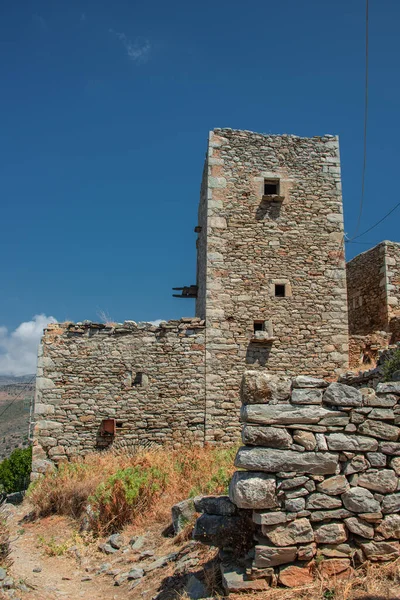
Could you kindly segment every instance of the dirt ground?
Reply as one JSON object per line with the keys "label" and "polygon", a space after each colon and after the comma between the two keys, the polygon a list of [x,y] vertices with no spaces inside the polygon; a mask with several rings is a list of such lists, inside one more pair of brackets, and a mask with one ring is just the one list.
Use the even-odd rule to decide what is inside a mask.
{"label": "dirt ground", "polygon": [[[198,543],[185,539],[167,537],[163,531],[166,526],[156,525],[151,530],[143,531],[125,530],[122,534],[127,544],[113,554],[107,555],[98,550],[99,541],[77,532],[76,523],[66,517],[54,516],[35,521],[29,521],[29,505],[25,504],[11,508],[8,524],[11,532],[12,548],[11,558],[13,563],[8,572],[19,586],[17,596],[25,600],[76,600],[83,598],[90,600],[113,600],[140,599],[174,600],[183,597],[185,585],[192,574],[201,580],[205,576],[213,580],[215,568],[215,550],[210,550]],[[152,564],[155,560],[173,553],[179,553],[175,560],[146,574],[140,581],[125,581],[115,586],[115,578],[133,568],[142,568]],[[133,550],[129,544],[130,539],[139,535],[144,543],[139,550]],[[103,574],[98,572],[106,562],[109,566]]]}

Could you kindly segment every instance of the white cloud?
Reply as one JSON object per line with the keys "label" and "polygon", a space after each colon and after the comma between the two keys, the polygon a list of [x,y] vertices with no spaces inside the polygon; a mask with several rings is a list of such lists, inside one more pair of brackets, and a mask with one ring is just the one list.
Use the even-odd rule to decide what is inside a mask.
{"label": "white cloud", "polygon": [[151,321],[146,321],[149,323],[155,326],[157,326],[162,322],[166,320],[164,319],[158,319]]}
{"label": "white cloud", "polygon": [[110,29],[110,33],[114,34],[121,42],[125,48],[129,59],[136,63],[145,62],[148,58],[151,48],[150,42],[147,40],[145,40],[141,43],[137,41],[133,43],[127,37],[125,33],[120,33]]}
{"label": "white cloud", "polygon": [[53,316],[39,315],[35,315],[31,321],[21,323],[15,330],[10,333],[6,327],[0,327],[0,374],[5,375],[17,375],[32,374],[36,372],[37,351],[38,345],[44,329],[48,323],[53,323],[57,322]]}

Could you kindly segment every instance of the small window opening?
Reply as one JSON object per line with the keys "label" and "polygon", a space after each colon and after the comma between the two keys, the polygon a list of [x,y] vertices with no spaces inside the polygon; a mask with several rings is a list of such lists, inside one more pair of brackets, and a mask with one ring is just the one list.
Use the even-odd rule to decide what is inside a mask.
{"label": "small window opening", "polygon": [[253,326],[253,330],[255,334],[258,331],[265,331],[265,322],[263,321],[254,321]]}
{"label": "small window opening", "polygon": [[132,383],[133,386],[141,386],[143,383],[143,377],[144,373],[142,372],[137,372]]}
{"label": "small window opening", "polygon": [[285,297],[285,285],[283,284],[275,284],[275,297]]}
{"label": "small window opening", "polygon": [[279,195],[279,181],[277,180],[266,180],[268,179],[264,180],[264,195]]}
{"label": "small window opening", "polygon": [[123,426],[123,422],[121,421],[117,421],[116,423],[116,427],[118,428],[122,428]]}

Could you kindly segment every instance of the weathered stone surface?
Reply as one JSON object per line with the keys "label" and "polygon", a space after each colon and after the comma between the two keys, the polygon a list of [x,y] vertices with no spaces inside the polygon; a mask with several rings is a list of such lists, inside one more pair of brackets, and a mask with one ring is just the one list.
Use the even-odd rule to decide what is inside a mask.
{"label": "weathered stone surface", "polygon": [[342,503],[341,499],[335,496],[331,496],[321,493],[315,493],[310,495],[307,499],[306,506],[307,509],[327,510],[342,507]]}
{"label": "weathered stone surface", "polygon": [[399,437],[400,429],[396,426],[381,422],[367,419],[365,422],[361,423],[358,427],[358,431],[362,434],[371,436],[390,441],[397,441]]}
{"label": "weathered stone surface", "polygon": [[253,511],[253,522],[260,525],[274,525],[283,523],[287,521],[287,517],[285,512],[281,511],[270,512],[260,511]]}
{"label": "weathered stone surface", "polygon": [[271,527],[263,525],[262,530],[263,534],[275,545],[279,547],[284,546],[290,546],[294,544],[306,543],[314,541],[314,534],[309,520],[305,518],[301,518],[290,522],[286,524],[273,526]]}
{"label": "weathered stone surface", "polygon": [[400,382],[396,381],[398,382],[378,383],[376,390],[377,394],[381,393],[384,394],[393,394],[400,395]]}
{"label": "weathered stone surface", "polygon": [[204,512],[209,514],[222,515],[231,515],[235,514],[237,510],[236,505],[232,503],[228,496],[198,496],[193,499],[194,508],[196,512]]}
{"label": "weathered stone surface", "polygon": [[394,406],[397,401],[397,397],[392,394],[385,394],[377,396],[375,392],[372,388],[363,388],[359,391],[362,393],[363,397],[364,406],[379,407],[383,408],[385,407],[389,408]]}
{"label": "weathered stone surface", "polygon": [[394,538],[399,540],[400,536],[400,514],[392,514],[384,517],[383,521],[376,527],[376,532],[382,535],[386,539]]}
{"label": "weathered stone surface", "polygon": [[319,570],[320,574],[324,577],[330,578],[335,577],[336,579],[338,575],[342,575],[351,576],[352,572],[352,569],[350,569],[350,564],[351,564],[349,559],[330,559],[322,561],[319,566]]}
{"label": "weathered stone surface", "polygon": [[350,486],[345,476],[341,475],[337,475],[332,477],[327,478],[322,482],[317,484],[317,491],[326,494],[333,496],[339,495],[349,490]]}
{"label": "weathered stone surface", "polygon": [[326,390],[323,396],[323,402],[335,406],[349,406],[354,407],[362,405],[362,394],[357,389],[347,385],[339,383],[331,383]]}
{"label": "weathered stone surface", "polygon": [[347,510],[357,513],[371,513],[380,511],[380,504],[374,498],[370,491],[361,487],[354,487],[342,495],[342,500],[344,505]]}
{"label": "weathered stone surface", "polygon": [[391,468],[394,470],[397,476],[400,476],[400,457],[396,457],[392,459],[390,463]]}
{"label": "weathered stone surface", "polygon": [[286,547],[282,547],[259,545],[255,545],[255,551],[254,566],[258,568],[262,568],[276,566],[293,562],[296,558],[297,552],[297,546]]}
{"label": "weathered stone surface", "polygon": [[293,442],[291,435],[287,430],[283,428],[258,426],[245,424],[243,427],[242,434],[242,439],[244,444],[257,446],[259,445],[274,448],[289,448]]}
{"label": "weathered stone surface", "polygon": [[229,546],[233,544],[238,544],[242,543],[244,538],[252,533],[248,523],[244,521],[242,516],[233,516],[211,515],[204,513],[197,520],[193,532],[193,539],[200,541],[205,544],[221,547]]}
{"label": "weathered stone surface", "polygon": [[261,472],[243,472],[239,471],[234,473],[229,488],[229,496],[231,501],[240,508],[262,509],[275,508],[278,504],[276,493],[276,481],[274,476]]}
{"label": "weathered stone surface", "polygon": [[300,453],[288,450],[268,449],[260,447],[249,448],[243,447],[238,450],[234,466],[251,470],[258,470],[271,472],[290,471],[305,473],[330,474],[334,474],[338,463],[338,456],[330,453],[322,453],[308,452]]}
{"label": "weathered stone surface", "polygon": [[290,379],[284,378],[271,374],[258,371],[249,370],[244,373],[241,386],[241,399],[244,404],[265,403],[270,403],[275,404],[284,401],[289,397],[291,388],[291,383]]}
{"label": "weathered stone surface", "polygon": [[343,470],[344,474],[348,476],[352,474],[362,472],[366,470],[370,467],[370,464],[363,455],[356,455],[348,462]]}
{"label": "weathered stone surface", "polygon": [[231,593],[240,593],[245,592],[249,593],[262,591],[269,589],[269,583],[265,578],[249,579],[246,577],[244,569],[238,565],[232,564],[226,565],[221,563],[222,584],[227,594]]}
{"label": "weathered stone surface", "polygon": [[386,542],[372,541],[370,542],[361,544],[361,547],[367,559],[373,561],[385,561],[397,558],[400,554],[400,544],[397,542]]}
{"label": "weathered stone surface", "polygon": [[339,509],[320,511],[312,511],[309,518],[312,523],[324,521],[330,521],[334,519],[342,520],[349,517],[353,516],[352,512],[344,508],[339,508]]}
{"label": "weathered stone surface", "polygon": [[293,379],[292,384],[293,388],[323,388],[327,387],[327,382],[323,379],[318,378],[304,375],[299,375]]}
{"label": "weathered stone surface", "polygon": [[392,409],[386,408],[374,408],[368,415],[369,420],[370,419],[381,420],[394,420],[395,416],[395,415]]}
{"label": "weathered stone surface", "polygon": [[319,554],[331,558],[344,558],[353,556],[355,549],[351,547],[348,543],[339,544],[335,545],[335,544],[324,546],[319,546],[318,549]]}
{"label": "weathered stone surface", "polygon": [[369,523],[377,523],[381,521],[384,515],[380,512],[375,512],[373,513],[359,513],[359,517],[365,521]]}
{"label": "weathered stone surface", "polygon": [[287,511],[297,513],[305,509],[305,499],[302,497],[298,497],[292,499],[288,498],[285,500],[285,504],[284,504],[286,512]]}
{"label": "weathered stone surface", "polygon": [[398,484],[398,478],[395,473],[395,472],[389,469],[386,469],[372,470],[361,474],[358,479],[358,486],[366,488],[370,490],[382,493],[390,493],[396,491]]}
{"label": "weathered stone surface", "polygon": [[313,579],[314,579],[311,566],[309,565],[304,566],[290,565],[290,566],[281,568],[279,572],[278,582],[282,585],[289,588],[301,586],[313,583]]}
{"label": "weathered stone surface", "polygon": [[310,479],[306,476],[299,476],[293,478],[282,480],[278,485],[278,489],[281,490],[289,490],[304,485]]}
{"label": "weathered stone surface", "polygon": [[347,539],[347,532],[345,526],[341,523],[328,523],[320,525],[314,527],[314,532],[315,540],[317,544],[339,544],[345,542]]}
{"label": "weathered stone surface", "polygon": [[398,442],[380,442],[379,447],[379,451],[385,454],[387,454],[395,456],[400,456],[400,443]]}
{"label": "weathered stone surface", "polygon": [[310,451],[314,450],[317,444],[316,439],[313,433],[311,432],[299,430],[294,430],[293,437],[294,442],[300,445],[306,449],[306,450]]}
{"label": "weathered stone surface", "polygon": [[383,453],[377,452],[370,452],[372,453],[367,453],[367,455],[366,456],[369,462],[372,467],[385,467],[387,463],[387,457]]}
{"label": "weathered stone surface", "polygon": [[172,521],[173,525],[175,534],[177,534],[182,531],[188,522],[194,517],[195,511],[194,504],[192,499],[188,499],[180,502],[171,507]]}
{"label": "weathered stone surface", "polygon": [[329,450],[336,451],[354,451],[358,452],[375,451],[378,449],[378,443],[375,439],[358,435],[350,435],[342,433],[330,433],[325,436]]}
{"label": "weathered stone surface", "polygon": [[374,536],[374,526],[370,525],[361,519],[356,517],[351,517],[345,520],[346,527],[353,533],[360,536],[371,540]]}
{"label": "weathered stone surface", "polygon": [[389,513],[396,513],[400,511],[400,493],[396,493],[398,494],[390,494],[385,496],[382,502],[382,512],[386,514]]}
{"label": "weathered stone surface", "polygon": [[241,418],[243,422],[257,423],[267,425],[278,424],[282,425],[291,424],[316,424],[325,416],[330,413],[327,409],[320,407],[303,407],[288,405],[275,405],[254,404],[241,406]]}
{"label": "weathered stone surface", "polygon": [[298,546],[297,559],[300,561],[308,561],[312,559],[315,555],[317,550],[317,546],[315,542],[304,545],[302,545]]}
{"label": "weathered stone surface", "polygon": [[292,391],[291,400],[292,404],[307,405],[320,405],[322,402],[322,398],[323,392],[319,389],[295,389]]}

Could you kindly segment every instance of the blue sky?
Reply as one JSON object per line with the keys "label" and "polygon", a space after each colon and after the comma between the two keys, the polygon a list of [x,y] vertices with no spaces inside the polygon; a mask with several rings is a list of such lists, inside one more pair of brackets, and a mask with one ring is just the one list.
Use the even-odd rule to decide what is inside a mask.
{"label": "blue sky", "polygon": [[[38,314],[52,315],[59,320],[97,319],[102,310],[114,320],[172,318],[193,313],[193,302],[171,298],[171,287],[195,282],[195,233],[198,197],[208,130],[218,126],[308,136],[330,133],[340,134],[346,230],[351,237],[357,219],[361,182],[364,88],[365,0],[337,0],[333,3],[310,0],[203,1],[199,4],[181,0],[140,2],[129,0],[103,1],[22,0],[0,4],[1,132],[0,180],[2,203],[0,324],[11,330]],[[360,231],[371,225],[398,201],[397,180],[399,157],[399,40],[400,3],[393,0],[370,1],[370,104],[365,204]],[[359,241],[375,243],[385,238],[397,241],[399,212]],[[347,258],[368,248],[368,244],[348,244]]]}

